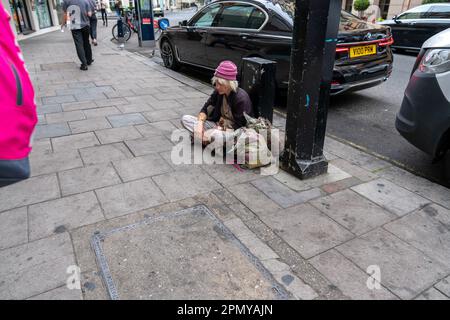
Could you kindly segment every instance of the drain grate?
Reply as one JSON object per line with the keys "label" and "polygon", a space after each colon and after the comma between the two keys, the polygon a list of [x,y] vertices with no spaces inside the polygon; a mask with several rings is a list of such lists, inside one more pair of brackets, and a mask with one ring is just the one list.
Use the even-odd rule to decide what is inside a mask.
{"label": "drain grate", "polygon": [[105,284],[111,299],[201,299],[288,299],[290,296],[284,288],[280,286],[262,264],[229,230],[206,206],[200,205],[191,208],[146,219],[140,222],[101,233],[97,232],[93,235],[91,243]]}

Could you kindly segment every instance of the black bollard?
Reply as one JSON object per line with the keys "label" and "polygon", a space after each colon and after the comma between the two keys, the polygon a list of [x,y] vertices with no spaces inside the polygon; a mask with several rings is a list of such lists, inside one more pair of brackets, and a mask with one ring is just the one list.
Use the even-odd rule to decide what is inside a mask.
{"label": "black bollard", "polygon": [[341,0],[296,0],[290,70],[287,107],[286,132],[285,147],[280,157],[280,164],[282,169],[291,173],[301,179],[311,178],[327,172],[328,163],[323,154],[327,115],[335,55],[341,8]]}

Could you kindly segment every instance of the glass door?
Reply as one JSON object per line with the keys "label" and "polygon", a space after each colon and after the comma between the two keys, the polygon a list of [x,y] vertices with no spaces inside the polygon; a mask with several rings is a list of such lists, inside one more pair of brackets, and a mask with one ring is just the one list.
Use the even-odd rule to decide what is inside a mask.
{"label": "glass door", "polygon": [[52,22],[49,9],[48,0],[36,0],[36,12],[39,22],[39,28],[41,29],[46,28],[52,26]]}
{"label": "glass door", "polygon": [[18,33],[26,34],[32,32],[31,26],[29,18],[28,10],[23,0],[9,0],[12,14],[12,19],[13,19]]}

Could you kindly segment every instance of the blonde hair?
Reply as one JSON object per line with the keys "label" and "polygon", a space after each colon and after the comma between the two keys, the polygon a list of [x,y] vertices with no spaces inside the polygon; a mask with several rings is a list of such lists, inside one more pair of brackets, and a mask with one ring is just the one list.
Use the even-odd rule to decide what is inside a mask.
{"label": "blonde hair", "polygon": [[238,87],[238,81],[234,80],[229,80],[221,78],[214,76],[211,80],[213,86],[214,86],[216,82],[217,82],[222,85],[228,86],[232,91],[236,92]]}

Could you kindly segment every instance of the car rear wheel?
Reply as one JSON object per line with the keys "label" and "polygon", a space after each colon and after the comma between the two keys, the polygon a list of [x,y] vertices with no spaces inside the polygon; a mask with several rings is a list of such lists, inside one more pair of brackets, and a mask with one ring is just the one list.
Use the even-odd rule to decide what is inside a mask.
{"label": "car rear wheel", "polygon": [[162,43],[161,50],[161,56],[165,67],[169,68],[173,70],[177,70],[180,68],[180,64],[177,60],[175,54],[175,52],[172,46],[168,40],[164,40]]}

